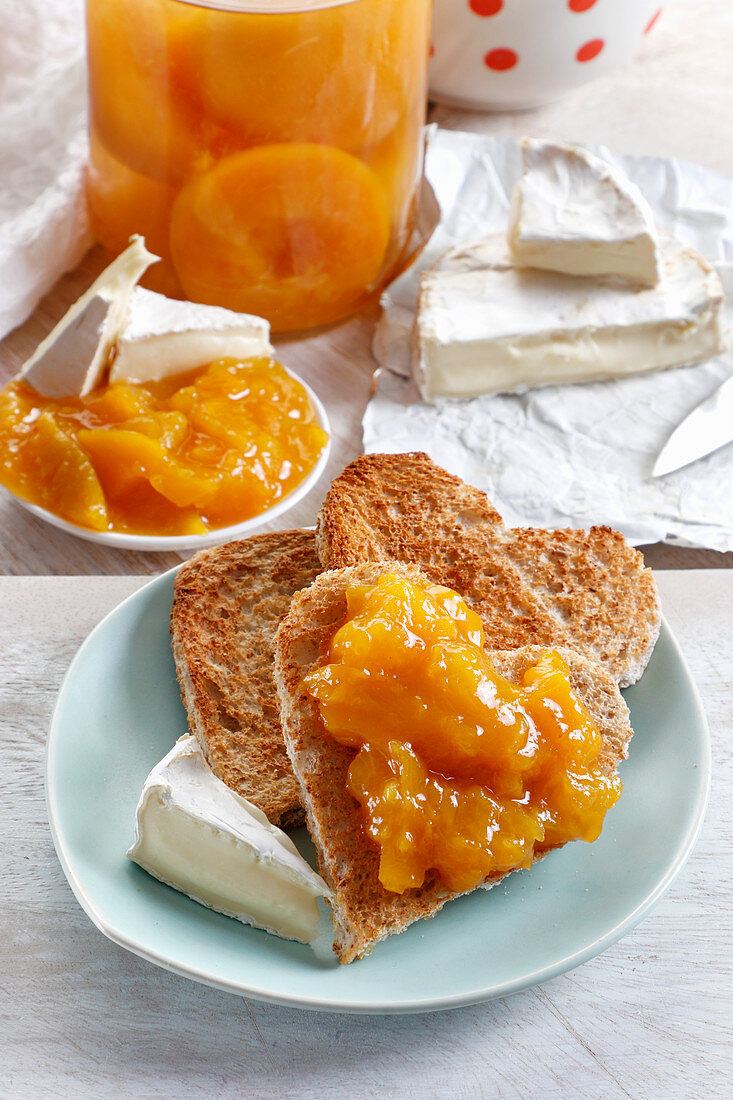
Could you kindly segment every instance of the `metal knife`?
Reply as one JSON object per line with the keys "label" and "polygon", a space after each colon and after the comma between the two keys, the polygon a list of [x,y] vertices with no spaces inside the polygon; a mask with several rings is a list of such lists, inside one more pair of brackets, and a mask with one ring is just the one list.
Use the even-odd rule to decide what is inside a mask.
{"label": "metal knife", "polygon": [[652,472],[653,477],[664,476],[705,456],[733,441],[733,377],[731,377],[691,412],[672,433],[657,459]]}

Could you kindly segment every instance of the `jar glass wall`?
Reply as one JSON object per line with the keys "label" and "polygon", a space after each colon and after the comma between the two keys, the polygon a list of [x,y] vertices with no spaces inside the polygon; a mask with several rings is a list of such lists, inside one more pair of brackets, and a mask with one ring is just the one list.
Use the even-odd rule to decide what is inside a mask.
{"label": "jar glass wall", "polygon": [[142,282],[167,294],[266,316],[276,333],[302,331],[336,322],[361,308],[398,270],[413,227],[417,191],[421,174],[431,0],[244,0],[214,5],[168,0],[87,0],[91,157],[88,195],[96,236],[110,253],[119,254],[133,232],[144,234],[148,247],[163,259]]}

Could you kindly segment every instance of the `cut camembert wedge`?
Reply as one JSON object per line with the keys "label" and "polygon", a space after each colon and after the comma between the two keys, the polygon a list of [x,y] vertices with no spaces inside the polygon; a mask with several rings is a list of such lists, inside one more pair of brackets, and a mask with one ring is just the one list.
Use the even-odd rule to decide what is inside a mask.
{"label": "cut camembert wedge", "polygon": [[220,307],[172,299],[136,286],[130,298],[129,320],[117,338],[116,353],[110,373],[110,382],[143,383],[186,372],[225,357],[244,360],[261,357],[270,357],[275,353],[269,339],[269,324],[265,319],[247,314],[239,314]]}
{"label": "cut camembert wedge", "polygon": [[319,918],[316,898],[329,894],[325,884],[300,855],[289,837],[268,821],[263,812],[229,788],[212,773],[194,736],[182,737],[146,779],[137,808],[134,843],[126,855],[158,879],[205,906],[285,938],[308,942],[314,938]]}
{"label": "cut camembert wedge", "polygon": [[650,208],[638,188],[611,164],[582,148],[543,140],[525,139],[521,143],[525,171],[514,190],[509,231],[511,257],[516,266],[539,268],[575,276],[613,276],[646,286],[655,286],[661,277],[658,235]]}
{"label": "cut camembert wedge", "polygon": [[44,396],[55,399],[76,395],[84,396],[98,386],[114,354],[120,334],[128,323],[130,311],[130,297],[138,281],[147,268],[160,258],[147,251],[143,237],[135,236],[128,247],[104,270],[91,286],[71,307],[23,366],[20,373],[23,380]]}
{"label": "cut camembert wedge", "polygon": [[76,301],[24,365],[20,373],[23,380],[47,398],[85,396],[105,381],[139,384],[181,374],[225,357],[243,360],[271,357],[275,352],[269,340],[270,328],[266,319],[214,306],[172,299],[136,285],[147,268],[160,259],[146,249],[143,237],[135,236],[128,247],[101,274],[91,287]]}
{"label": "cut camembert wedge", "polygon": [[421,277],[415,326],[413,371],[423,399],[430,402],[438,398],[470,398],[483,394],[517,392],[543,385],[602,380],[695,363],[715,356],[727,347],[722,318],[724,294],[718,275],[699,254],[668,236],[661,243],[661,279],[655,288],[638,290],[609,280],[578,277],[514,266],[503,233],[451,249]]}

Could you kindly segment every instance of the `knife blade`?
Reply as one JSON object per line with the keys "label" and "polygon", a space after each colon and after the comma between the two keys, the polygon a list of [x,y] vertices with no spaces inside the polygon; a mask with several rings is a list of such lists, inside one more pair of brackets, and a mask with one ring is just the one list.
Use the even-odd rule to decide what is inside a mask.
{"label": "knife blade", "polygon": [[702,458],[733,441],[733,377],[731,377],[691,412],[674,430],[658,456],[652,472],[653,477],[664,476]]}

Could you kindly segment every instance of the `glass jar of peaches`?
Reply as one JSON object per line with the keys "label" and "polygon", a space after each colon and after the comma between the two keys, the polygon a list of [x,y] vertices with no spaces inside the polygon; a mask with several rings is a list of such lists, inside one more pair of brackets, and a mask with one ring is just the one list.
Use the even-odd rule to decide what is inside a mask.
{"label": "glass jar of peaches", "polygon": [[360,309],[399,269],[411,236],[420,179],[431,0],[106,0],[87,0],[91,157],[88,195],[96,236],[110,253],[121,252],[132,233],[144,234],[148,247],[162,258],[143,283],[166,294],[265,316],[278,333],[303,331],[335,322]]}

